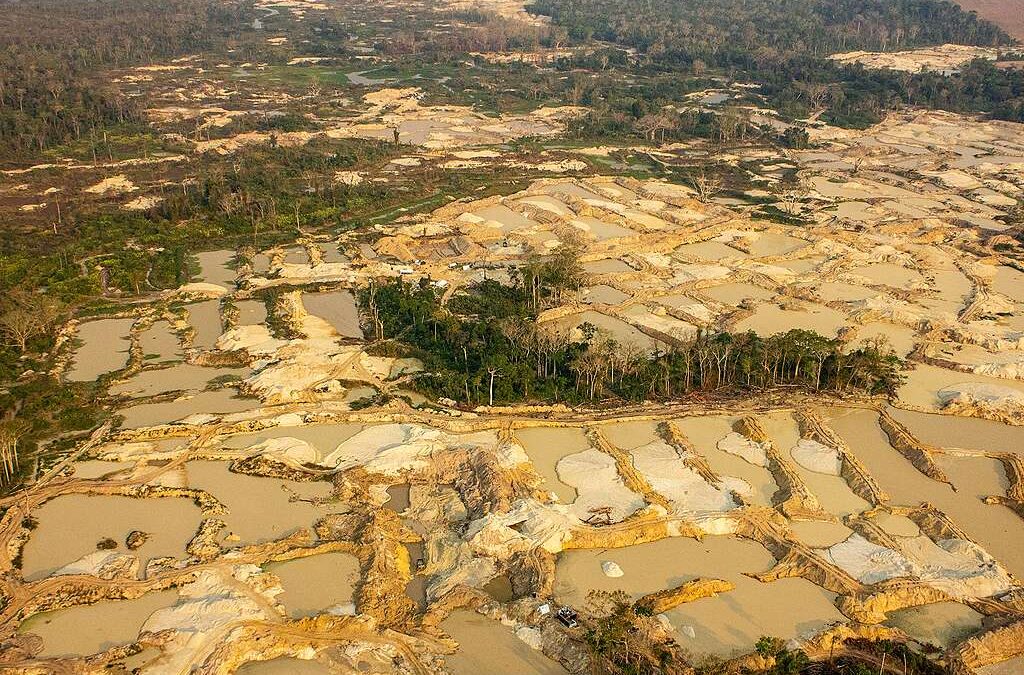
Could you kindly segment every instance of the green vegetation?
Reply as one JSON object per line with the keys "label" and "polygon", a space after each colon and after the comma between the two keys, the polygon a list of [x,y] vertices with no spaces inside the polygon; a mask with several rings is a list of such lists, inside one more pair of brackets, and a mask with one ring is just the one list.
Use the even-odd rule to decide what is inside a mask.
{"label": "green vegetation", "polygon": [[646,2],[609,0],[535,0],[531,10],[549,17],[580,44],[594,39],[635,48],[641,56],[637,68],[699,77],[714,73],[758,83],[774,108],[794,119],[824,109],[823,119],[834,124],[861,127],[879,121],[886,112],[908,104],[959,111],[988,112],[1001,119],[1024,120],[1024,70],[997,68],[988,61],[977,61],[956,74],[926,73],[917,74],[841,66],[825,58],[831,53],[854,50],[895,50],[937,44],[1009,45],[1012,41],[1003,31],[952,3],[935,0],[779,0],[704,2],[693,0],[651,0]]}
{"label": "green vegetation", "polygon": [[440,291],[425,281],[415,286],[399,280],[365,289],[358,298],[377,352],[422,358],[427,371],[414,380],[414,387],[430,398],[444,397],[469,405],[539,401],[576,403],[609,399],[632,401],[679,398],[698,392],[734,393],[785,387],[802,387],[816,391],[892,394],[900,383],[900,361],[884,344],[871,344],[845,352],[843,342],[799,329],[765,338],[752,333],[703,333],[682,340],[666,336],[657,354],[647,354],[583,324],[581,340],[573,340],[569,333],[537,324],[536,317],[543,308],[560,304],[561,295],[574,292],[580,275],[573,255],[564,255],[545,262],[534,262],[515,275],[513,286],[486,280],[453,297],[446,307],[440,304]]}
{"label": "green vegetation", "polygon": [[647,608],[631,601],[629,595],[622,591],[610,592],[593,590],[588,593],[581,638],[589,650],[596,672],[629,675],[680,675],[690,671],[677,644],[670,640],[661,640],[652,636],[658,635],[661,629],[660,623]]}
{"label": "green vegetation", "polygon": [[210,0],[141,0],[127,4],[116,0],[32,0],[3,2],[0,14],[0,155],[10,159],[66,142],[99,142],[94,131],[110,125],[137,124],[142,121],[140,102],[126,97],[96,72],[204,50],[221,43],[251,21],[249,5]]}

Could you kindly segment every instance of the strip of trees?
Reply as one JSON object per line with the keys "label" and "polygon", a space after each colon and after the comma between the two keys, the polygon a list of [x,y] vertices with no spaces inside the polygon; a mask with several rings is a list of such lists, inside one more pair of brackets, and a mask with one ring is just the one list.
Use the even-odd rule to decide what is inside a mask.
{"label": "strip of trees", "polygon": [[244,4],[212,0],[139,0],[127,3],[116,0],[22,0],[0,4],[0,149],[7,159],[43,150],[53,145],[89,136],[92,130],[111,125],[142,122],[141,105],[117,91],[102,74],[108,70],[206,50],[244,28],[253,10]]}
{"label": "strip of trees", "polygon": [[[759,83],[775,109],[794,118],[824,111],[823,120],[845,126],[865,126],[879,121],[889,111],[908,104],[961,112],[987,112],[1000,119],[1024,121],[1024,71],[979,60],[955,73],[922,72],[914,74],[839,65],[827,58],[832,53],[856,50],[885,51],[948,43],[988,46],[1012,45],[1011,38],[992,24],[950,2],[935,0],[725,0],[711,3],[698,0],[648,0],[644,2],[612,0],[536,0],[530,10],[548,16],[579,43],[595,39],[637,50],[641,67],[650,72],[678,72],[699,78],[711,71]],[[672,139],[682,132],[709,137],[706,121],[677,115],[673,123],[656,129],[640,123],[636,131]],[[623,123],[613,113],[589,122],[594,130]],[[599,93],[585,98],[605,101],[608,97]],[[635,109],[631,117],[638,122],[644,115]],[[729,130],[711,129],[721,135]]]}
{"label": "strip of trees", "polygon": [[536,314],[575,283],[565,275],[565,259],[539,266],[508,285],[486,280],[454,298],[446,307],[441,305],[438,291],[428,283],[410,284],[400,280],[374,285],[361,292],[360,301],[369,334],[375,338],[377,351],[423,359],[426,372],[415,379],[414,386],[427,396],[451,398],[468,406],[532,401],[573,403],[618,399],[633,401],[681,398],[696,393],[737,393],[794,386],[814,391],[849,392],[874,395],[892,394],[900,383],[901,362],[884,343],[867,343],[852,349],[842,341],[799,329],[763,338],[753,333],[703,332],[664,340],[655,352],[644,351],[629,342],[623,342],[587,323],[574,331],[536,322]]}

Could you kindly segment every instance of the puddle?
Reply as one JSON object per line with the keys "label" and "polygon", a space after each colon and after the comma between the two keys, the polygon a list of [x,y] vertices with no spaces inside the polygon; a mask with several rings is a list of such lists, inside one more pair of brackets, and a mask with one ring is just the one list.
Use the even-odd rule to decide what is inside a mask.
{"label": "puddle", "polygon": [[182,363],[167,368],[141,371],[125,381],[111,387],[109,391],[113,394],[123,394],[135,397],[146,397],[174,391],[197,390],[205,388],[213,379],[228,377],[243,379],[252,372],[247,368],[212,368]]}
{"label": "puddle", "polygon": [[330,513],[346,512],[345,504],[334,503],[318,505],[292,498],[312,499],[329,497],[333,487],[327,482],[300,482],[281,479],[249,476],[230,472],[227,462],[198,460],[186,463],[189,486],[209,491],[229,509],[229,513],[221,517],[227,526],[222,533],[229,539],[224,542],[229,546],[239,546],[276,540],[289,535],[301,528],[312,528],[315,521]]}
{"label": "puddle", "polygon": [[453,613],[440,624],[441,628],[460,644],[457,652],[444,658],[447,671],[453,675],[522,675],[526,673],[538,675],[564,675],[568,672],[559,664],[533,649],[514,635],[511,629],[496,621],[463,609]]}
{"label": "puddle", "polygon": [[195,414],[225,414],[258,408],[260,404],[258,400],[238,398],[234,389],[225,388],[212,391],[205,391],[192,395],[186,395],[174,401],[141,404],[118,410],[117,414],[125,416],[121,428],[131,429],[168,424]]}
{"label": "puddle", "polygon": [[358,310],[352,293],[348,291],[331,291],[320,293],[307,293],[302,295],[302,302],[308,312],[326,320],[343,337],[362,339],[363,335],[359,325]]}
{"label": "puddle", "polygon": [[165,321],[156,321],[150,327],[139,334],[139,341],[144,360],[160,362],[178,360],[184,358],[177,336],[173,331],[171,325]]}
{"label": "puddle", "polygon": [[[665,613],[676,629],[676,641],[696,653],[708,653],[724,656],[747,651],[760,636],[767,634],[787,639],[819,630],[829,623],[844,619],[833,604],[834,595],[803,579],[791,578],[765,584],[743,575],[769,570],[776,561],[763,547],[752,541],[711,535],[700,542],[686,538],[673,538],[620,549],[567,551],[560,554],[556,567],[555,596],[559,602],[584,607],[588,590],[624,591],[634,598],[666,588],[674,587],[697,577],[725,579],[735,584],[736,588],[715,598],[706,598],[682,605]],[[611,579],[603,574],[601,564],[604,560],[616,562],[625,574]]]}
{"label": "puddle", "polygon": [[130,318],[121,319],[102,319],[80,323],[77,332],[77,338],[83,343],[75,351],[72,365],[67,374],[67,379],[80,382],[91,381],[106,373],[122,369],[127,363],[131,345],[128,339],[134,319]]}
{"label": "puddle", "polygon": [[219,251],[204,252],[196,254],[200,267],[200,272],[198,280],[208,283],[218,285],[228,289],[233,289],[235,285],[236,272],[229,267],[235,256],[234,251],[228,250],[217,250]]}
{"label": "puddle", "polygon": [[116,646],[134,642],[148,617],[155,612],[174,605],[179,595],[173,590],[151,592],[136,599],[113,601],[103,601],[90,605],[77,606],[31,616],[19,626],[18,633],[34,633],[43,639],[43,650],[37,657],[46,658],[73,657],[94,654]]}
{"label": "puddle", "polygon": [[1024,550],[1019,543],[1020,520],[1008,507],[984,504],[969,490],[954,492],[950,486],[931,479],[921,473],[889,444],[888,439],[877,424],[877,414],[867,410],[829,409],[827,413],[829,417],[829,426],[845,440],[881,487],[887,491],[893,504],[915,506],[927,501],[945,513],[972,538],[1018,577],[1024,575]]}
{"label": "puddle", "polygon": [[140,575],[150,559],[164,556],[181,557],[185,555],[185,546],[194,535],[202,518],[201,512],[190,500],[183,498],[136,498],[100,495],[63,495],[48,501],[32,513],[38,522],[24,548],[22,569],[26,580],[36,580],[97,551],[97,542],[109,538],[118,543],[117,552],[129,552],[124,543],[127,536],[135,529],[151,535],[134,553],[140,558]]}
{"label": "puddle", "polygon": [[962,604],[954,602],[941,602],[922,606],[909,608],[892,612],[884,623],[889,626],[899,628],[916,640],[946,649],[975,633],[981,628],[982,615]]}
{"label": "puddle", "polygon": [[556,468],[559,461],[566,456],[589,449],[589,444],[582,428],[533,427],[516,430],[515,435],[525,450],[538,474],[545,479],[540,488],[555,493],[562,504],[571,504],[577,499],[577,492],[575,488],[562,482],[559,477]]}
{"label": "puddle", "polygon": [[268,565],[267,571],[279,577],[284,591],[278,598],[292,619],[316,615],[333,609],[340,613],[354,613],[353,598],[355,584],[359,582],[359,560],[349,553],[330,552]]}
{"label": "puddle", "polygon": [[208,300],[202,302],[186,305],[189,317],[189,321],[195,332],[192,345],[197,348],[206,350],[214,347],[222,331],[222,326],[219,306],[220,300]]}

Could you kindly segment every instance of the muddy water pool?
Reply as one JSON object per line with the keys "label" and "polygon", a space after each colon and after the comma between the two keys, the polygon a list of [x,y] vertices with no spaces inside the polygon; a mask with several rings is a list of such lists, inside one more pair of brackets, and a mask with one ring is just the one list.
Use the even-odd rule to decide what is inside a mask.
{"label": "muddy water pool", "polygon": [[537,472],[545,479],[540,488],[555,493],[563,504],[572,504],[576,499],[577,493],[575,488],[562,482],[559,477],[556,468],[559,461],[566,456],[589,449],[590,445],[582,428],[575,427],[533,427],[516,430],[515,435],[525,450]]}
{"label": "muddy water pool", "polygon": [[74,353],[71,367],[67,374],[67,379],[74,381],[92,381],[103,374],[121,369],[127,364],[130,347],[129,335],[134,319],[130,318],[121,319],[101,319],[80,323],[76,336],[82,343]]}
{"label": "muddy water pool", "polygon": [[34,633],[43,639],[43,649],[39,656],[44,658],[81,656],[100,652],[112,647],[132,642],[136,639],[143,625],[151,614],[174,604],[178,596],[175,590],[152,592],[132,600],[103,601],[90,605],[79,606],[42,613],[30,617],[19,626],[19,633]]}
{"label": "muddy water pool", "polygon": [[189,316],[189,321],[195,332],[193,340],[193,346],[200,349],[213,349],[222,331],[222,325],[220,313],[220,300],[207,300],[185,306]]}
{"label": "muddy water pool", "polygon": [[[726,579],[736,585],[734,591],[684,604],[665,613],[675,628],[677,642],[694,652],[727,655],[747,650],[761,635],[770,634],[786,639],[817,631],[830,622],[843,619],[833,604],[834,595],[803,579],[795,578],[764,584],[744,575],[768,570],[775,564],[774,558],[760,545],[748,540],[711,536],[700,542],[686,538],[674,538],[619,549],[566,551],[560,554],[556,567],[555,596],[559,602],[583,606],[588,590],[624,591],[634,598],[666,588],[672,588],[697,577]],[[607,577],[602,570],[602,563],[608,561],[617,563],[625,575],[615,578]]]}
{"label": "muddy water pool", "polygon": [[966,606],[955,602],[941,602],[932,604],[900,610],[889,614],[886,624],[900,629],[916,640],[938,646],[945,649],[970,636],[981,628],[982,615]]}
{"label": "muddy water pool", "polygon": [[200,266],[199,280],[229,289],[234,287],[236,272],[229,266],[235,256],[235,252],[230,250],[219,250],[195,254]]}
{"label": "muddy water pool", "polygon": [[259,400],[239,398],[235,390],[230,387],[211,391],[204,391],[191,395],[186,394],[176,400],[154,403],[146,403],[127,407],[116,412],[124,417],[123,428],[129,429],[168,424],[195,414],[224,414],[243,411],[259,407]]}
{"label": "muddy water pool", "polygon": [[341,552],[330,552],[268,565],[266,570],[279,577],[284,592],[277,597],[292,618],[311,616],[328,611],[343,613],[354,613],[353,598],[354,588],[359,579],[359,561],[354,555]]}
{"label": "muddy water pool", "polygon": [[535,650],[514,635],[511,629],[494,620],[466,610],[461,610],[453,613],[440,624],[441,628],[460,644],[456,653],[445,657],[446,669],[453,675],[521,675],[525,673],[540,675],[563,675],[567,672],[561,665]]}
{"label": "muddy water pool", "polygon": [[249,476],[230,472],[227,462],[197,460],[186,463],[189,486],[210,492],[228,508],[229,513],[220,517],[228,524],[224,531],[228,545],[244,545],[275,540],[290,534],[301,528],[312,528],[315,521],[327,514],[347,511],[345,505],[339,503],[315,504],[305,500],[324,499],[330,495],[333,487],[325,481],[300,482],[281,479]]}
{"label": "muddy water pool", "polygon": [[364,337],[359,325],[359,317],[354,296],[348,291],[331,291],[327,292],[303,294],[302,301],[306,311],[328,321],[341,337],[360,338]]}
{"label": "muddy water pool", "polygon": [[32,580],[41,578],[97,550],[97,542],[109,538],[118,543],[117,551],[126,553],[125,538],[135,529],[150,535],[144,544],[133,553],[139,557],[142,569],[151,558],[167,556],[180,557],[185,554],[185,546],[195,533],[202,518],[200,510],[186,498],[138,498],[102,495],[64,495],[48,501],[32,513],[38,522],[24,549],[22,569],[26,578]]}
{"label": "muddy water pool", "polygon": [[800,440],[798,424],[791,415],[784,413],[777,413],[763,416],[761,420],[776,447],[789,462],[790,466],[797,472],[825,510],[839,518],[866,510],[870,507],[869,503],[857,495],[841,477],[812,471],[801,465],[793,459],[790,451]]}
{"label": "muddy water pool", "polygon": [[948,485],[934,480],[921,473],[889,444],[888,439],[879,426],[877,414],[868,410],[828,409],[828,425],[841,436],[883,489],[887,491],[893,504],[915,506],[927,501],[945,513],[972,538],[1018,577],[1024,575],[1024,547],[1020,546],[1020,519],[1008,508],[998,505],[988,505],[980,501],[975,493],[986,490],[998,476],[990,463],[980,476],[971,476],[966,479],[961,474],[970,473],[972,466],[963,465],[963,470],[955,470],[951,479],[964,481],[964,491],[956,492]]}

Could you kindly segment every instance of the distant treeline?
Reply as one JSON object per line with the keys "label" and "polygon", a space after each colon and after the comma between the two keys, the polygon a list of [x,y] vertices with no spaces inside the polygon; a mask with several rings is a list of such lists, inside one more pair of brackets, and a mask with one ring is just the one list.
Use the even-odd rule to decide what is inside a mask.
{"label": "distant treeline", "polygon": [[948,76],[936,73],[914,74],[840,66],[826,58],[832,53],[855,50],[891,51],[948,43],[989,46],[1012,45],[1012,39],[996,26],[943,0],[669,0],[535,0],[530,10],[548,16],[577,41],[597,39],[636,49],[648,67],[682,71],[696,76],[712,71],[761,83],[773,106],[795,118],[825,107],[825,120],[842,125],[863,126],[876,122],[888,111],[906,104],[966,112],[987,112],[1000,119],[1024,121],[1024,70],[998,68],[989,62],[976,62],[960,73]]}
{"label": "distant treeline", "polygon": [[430,397],[446,397],[468,405],[538,401],[571,403],[615,398],[633,401],[676,398],[695,392],[757,390],[786,386],[874,394],[892,394],[900,382],[900,361],[887,346],[870,344],[845,352],[843,342],[799,329],[765,338],[752,333],[701,333],[695,337],[674,340],[653,355],[617,341],[584,323],[582,339],[573,339],[569,333],[536,324],[536,314],[554,294],[565,292],[572,283],[563,260],[531,267],[511,286],[487,280],[454,297],[445,308],[439,302],[439,291],[427,283],[411,284],[398,280],[366,288],[359,296],[369,335],[378,339],[376,348],[383,353],[422,358],[426,372],[414,379],[414,387]]}
{"label": "distant treeline", "polygon": [[0,3],[0,155],[10,156],[43,150],[50,146],[86,136],[94,127],[140,121],[139,105],[110,87],[103,71],[166,59],[205,50],[243,29],[251,14],[249,3],[200,0],[21,0]]}

